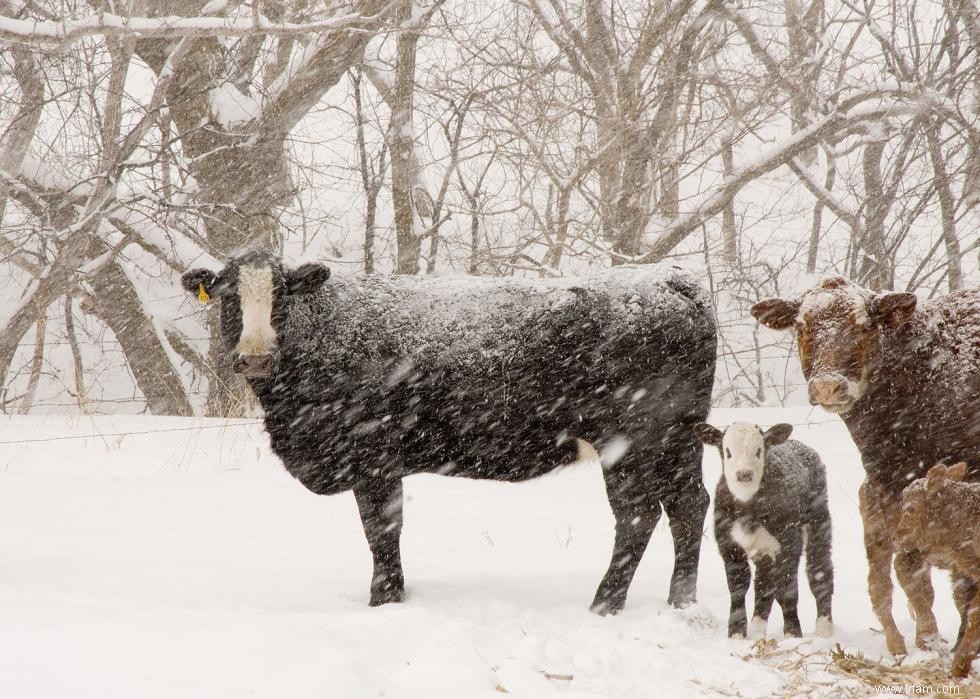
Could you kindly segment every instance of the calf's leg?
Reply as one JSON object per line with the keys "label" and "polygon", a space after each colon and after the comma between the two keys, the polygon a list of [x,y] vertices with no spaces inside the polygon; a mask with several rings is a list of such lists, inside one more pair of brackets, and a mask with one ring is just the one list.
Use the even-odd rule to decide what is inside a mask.
{"label": "calf's leg", "polygon": [[923,554],[916,552],[898,552],[895,556],[894,565],[897,577],[908,599],[916,620],[916,647],[923,650],[932,648],[941,640],[936,620],[932,610],[934,599],[934,591],[931,583],[930,568]]}
{"label": "calf's leg", "polygon": [[373,559],[370,605],[374,606],[401,601],[404,595],[404,581],[400,552],[400,537],[402,526],[402,508],[403,492],[401,479],[388,480],[369,480],[353,489],[364,530]]}
{"label": "calf's leg", "polygon": [[747,556],[742,548],[732,541],[727,531],[723,531],[725,523],[720,525],[716,522],[715,532],[720,554],[723,560],[730,596],[730,609],[728,627],[728,637],[747,637],[746,597],[751,581],[751,571]]}
{"label": "calf's leg", "polygon": [[710,500],[698,470],[696,476],[692,476],[676,494],[663,500],[663,506],[668,518],[673,540],[674,552],[674,566],[669,590],[668,603],[676,607],[688,606],[696,601],[696,590],[701,543],[704,535],[704,523]]}
{"label": "calf's leg", "polygon": [[905,642],[895,623],[892,613],[892,592],[891,565],[893,554],[893,546],[884,515],[879,506],[880,492],[866,479],[859,490],[859,500],[864,529],[864,541],[869,568],[868,577],[868,590],[874,612],[882,625],[888,651],[894,655],[903,655],[907,653]]}
{"label": "calf's leg", "polygon": [[755,558],[756,572],[755,581],[753,616],[748,633],[755,635],[765,636],[769,616],[778,591],[778,580],[774,563],[770,557]]}
{"label": "calf's leg", "polygon": [[979,591],[967,605],[967,622],[965,631],[956,651],[954,654],[951,672],[955,677],[964,677],[969,674],[972,662],[980,650],[980,593]]}
{"label": "calf's leg", "polygon": [[961,643],[966,630],[971,603],[974,598],[980,590],[974,581],[955,570],[951,570],[951,577],[954,600],[961,617],[961,621],[954,649],[955,650],[959,647]]}
{"label": "calf's leg", "polygon": [[785,637],[802,637],[802,631],[798,613],[799,564],[802,553],[802,540],[794,536],[791,541],[784,542],[779,556],[774,563],[773,568],[774,585],[776,589],[776,596],[781,608],[783,616],[783,629]]}
{"label": "calf's leg", "polygon": [[831,554],[831,519],[825,498],[819,505],[812,510],[810,520],[807,526],[806,555],[806,571],[810,590],[815,600],[817,613],[816,634],[823,636],[829,636],[833,633],[832,614],[832,599],[834,587],[834,575]]}

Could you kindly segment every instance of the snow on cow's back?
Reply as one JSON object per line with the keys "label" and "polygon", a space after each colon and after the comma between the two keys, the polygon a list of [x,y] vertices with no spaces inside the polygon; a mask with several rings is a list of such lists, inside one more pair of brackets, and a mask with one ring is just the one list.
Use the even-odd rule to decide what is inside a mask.
{"label": "snow on cow's back", "polygon": [[713,333],[709,297],[690,272],[668,265],[636,265],[616,267],[585,277],[539,279],[476,277],[351,276],[331,279],[318,294],[298,300],[290,312],[286,335],[308,336],[323,351],[324,345],[335,345],[337,353],[359,347],[365,352],[419,358],[436,355],[448,360],[469,363],[501,354],[520,339],[518,329],[572,312],[580,313],[576,304],[602,301],[609,331],[624,334],[634,327],[680,321],[685,327],[704,322],[704,335]]}
{"label": "snow on cow's back", "polygon": [[935,338],[930,348],[932,355],[931,366],[941,384],[951,390],[950,403],[975,402],[980,394],[980,290],[973,289],[954,293],[923,303],[922,311],[917,315],[925,336]]}

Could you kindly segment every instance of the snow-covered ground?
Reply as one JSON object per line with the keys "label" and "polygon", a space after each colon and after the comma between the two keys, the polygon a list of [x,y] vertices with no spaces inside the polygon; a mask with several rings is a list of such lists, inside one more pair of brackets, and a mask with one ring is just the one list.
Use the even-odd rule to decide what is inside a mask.
{"label": "snow-covered ground", "polygon": [[[664,603],[672,561],[670,536],[663,520],[640,567],[624,613],[608,619],[592,615],[586,609],[610,556],[613,525],[597,466],[577,466],[523,485],[423,476],[407,479],[403,553],[409,600],[375,610],[367,606],[371,562],[351,494],[323,498],[308,493],[281,468],[258,424],[176,418],[35,416],[0,420],[0,696],[40,698],[308,697],[350,699],[365,697],[476,699],[480,697],[633,697],[721,695],[772,696],[787,692],[792,677],[749,656],[753,642],[726,639],[728,596],[722,566],[710,530],[703,543],[698,606],[677,612]],[[862,475],[857,452],[839,420],[816,410],[716,410],[711,421],[795,422],[795,435],[819,449],[828,466],[835,549],[837,642],[876,658],[887,654],[867,597],[857,491]],[[934,573],[941,632],[950,639],[958,627],[945,573]],[[814,606],[803,580],[800,610],[805,632],[813,632]],[[908,639],[914,629],[901,593],[896,591],[896,617]],[[705,479],[712,493],[720,470],[716,454],[706,454]],[[832,643],[808,637],[801,650],[827,650]],[[770,634],[781,640],[779,607],[770,620]]]}

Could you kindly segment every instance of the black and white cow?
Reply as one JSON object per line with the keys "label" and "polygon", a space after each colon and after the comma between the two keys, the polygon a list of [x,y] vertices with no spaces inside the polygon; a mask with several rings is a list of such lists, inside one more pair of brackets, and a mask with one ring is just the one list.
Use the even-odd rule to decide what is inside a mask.
{"label": "black and white cow", "polygon": [[715,536],[725,567],[731,599],[728,636],[747,636],[745,599],[751,581],[750,558],[756,568],[754,614],[750,632],[755,635],[764,634],[774,599],[778,601],[782,610],[785,636],[800,636],[802,632],[797,610],[799,565],[805,545],[809,585],[817,606],[816,632],[828,637],[832,632],[833,567],[831,557],[831,521],[829,512],[825,468],[817,453],[799,441],[788,439],[793,426],[779,423],[764,432],[755,425],[735,422],[724,431],[703,423],[695,426],[695,432],[704,443],[716,446],[721,454],[723,474],[717,485],[714,507]]}
{"label": "black and white cow", "polygon": [[371,605],[401,600],[404,589],[399,543],[402,520],[402,477],[421,472],[506,481],[525,481],[577,460],[586,442],[602,455],[604,480],[615,519],[615,551],[592,605],[603,614],[622,609],[632,577],[663,510],[668,514],[676,551],[668,601],[678,606],[694,601],[702,528],[709,500],[701,479],[702,446],[691,428],[707,416],[715,363],[716,341],[712,310],[703,290],[680,270],[653,266],[621,267],[585,280],[529,280],[476,278],[356,277],[331,278],[328,268],[312,263],[289,270],[276,255],[252,251],[233,257],[220,272],[197,268],[182,277],[189,292],[219,299],[222,336],[236,371],[244,375],[261,403],[272,447],[290,473],[316,494],[354,492],[374,562]]}

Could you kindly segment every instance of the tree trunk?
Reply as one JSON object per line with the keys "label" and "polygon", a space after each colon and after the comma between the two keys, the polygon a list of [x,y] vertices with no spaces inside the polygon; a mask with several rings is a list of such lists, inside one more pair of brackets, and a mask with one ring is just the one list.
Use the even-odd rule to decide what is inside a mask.
{"label": "tree trunk", "polygon": [[44,357],[45,339],[47,324],[47,308],[37,308],[37,315],[35,323],[35,337],[34,350],[32,356],[31,370],[28,381],[28,385],[22,400],[18,413],[22,415],[28,414],[33,405],[42,370]]}
{"label": "tree trunk", "polygon": [[[417,214],[415,208],[413,193],[416,169],[414,161],[414,101],[416,52],[419,35],[416,30],[400,30],[396,39],[395,80],[391,110],[391,148],[392,203],[396,235],[397,254],[395,270],[397,274],[418,274],[421,251],[421,240],[416,229]],[[414,4],[413,0],[401,0],[395,19],[402,25],[411,18]]]}
{"label": "tree trunk", "polygon": [[880,140],[864,145],[862,163],[866,208],[864,229],[858,245],[861,251],[860,277],[870,288],[876,291],[891,289],[894,285],[889,270],[888,256],[884,238],[885,234],[884,220],[887,209],[882,181],[881,162],[887,140]]}
{"label": "tree trunk", "polygon": [[[822,199],[817,198],[813,209],[807,259],[807,272],[812,274],[816,272],[819,246],[819,240],[822,227],[822,213],[824,206]],[[827,170],[824,185],[824,189],[832,191],[836,177],[836,163],[833,155],[828,154]]]}
{"label": "tree trunk", "polygon": [[[733,196],[725,205],[722,213],[723,257],[729,264],[734,265],[737,261],[737,240],[735,216],[735,200]],[[722,148],[723,176],[727,179],[734,173],[734,163],[733,144],[730,138],[726,138]]]}
{"label": "tree trunk", "polygon": [[112,262],[103,266],[90,281],[93,294],[93,311],[114,333],[121,346],[138,387],[145,397],[149,411],[156,415],[192,415],[192,410],[183,385],[161,342],[151,340],[157,336],[156,328],[146,315],[136,290],[122,269],[116,263]]}
{"label": "tree trunk", "polygon": [[963,282],[960,264],[961,255],[959,243],[956,235],[955,216],[955,208],[946,165],[941,149],[940,126],[934,122],[927,127],[928,148],[934,172],[934,182],[940,205],[941,215],[941,234],[947,255],[947,275],[949,292],[957,291],[962,288]]}

